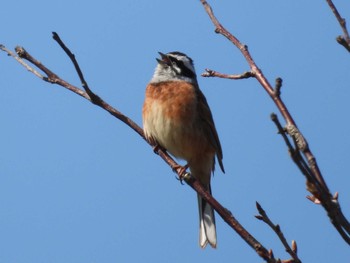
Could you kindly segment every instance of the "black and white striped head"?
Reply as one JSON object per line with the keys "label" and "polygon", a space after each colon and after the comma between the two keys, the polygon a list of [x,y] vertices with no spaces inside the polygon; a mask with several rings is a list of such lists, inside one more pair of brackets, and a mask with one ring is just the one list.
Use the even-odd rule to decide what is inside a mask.
{"label": "black and white striped head", "polygon": [[193,60],[183,53],[176,51],[174,52],[170,52],[166,54],[159,52],[161,59],[157,58],[158,64],[155,70],[151,83],[157,83],[167,81],[177,81],[181,80],[193,83],[197,83],[196,76],[194,67]]}

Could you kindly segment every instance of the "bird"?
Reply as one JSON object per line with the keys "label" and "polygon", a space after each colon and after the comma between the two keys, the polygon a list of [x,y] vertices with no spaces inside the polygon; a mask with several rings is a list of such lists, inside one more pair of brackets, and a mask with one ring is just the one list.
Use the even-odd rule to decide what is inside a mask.
{"label": "bird", "polygon": [[[168,152],[175,157],[186,161],[192,176],[196,178],[205,188],[211,194],[211,175],[214,171],[215,165],[215,155],[223,174],[225,172],[222,160],[223,156],[221,145],[210,108],[204,95],[199,87],[195,70],[193,60],[185,54],[178,51],[166,53],[166,54],[159,52],[160,58],[156,58],[157,64],[152,78],[146,87],[145,98],[142,110],[143,126],[145,137],[150,141],[163,148]],[[212,207],[197,193],[199,212],[199,244],[201,248],[205,248],[209,242],[211,247],[216,248],[217,244],[217,238],[214,211]]]}

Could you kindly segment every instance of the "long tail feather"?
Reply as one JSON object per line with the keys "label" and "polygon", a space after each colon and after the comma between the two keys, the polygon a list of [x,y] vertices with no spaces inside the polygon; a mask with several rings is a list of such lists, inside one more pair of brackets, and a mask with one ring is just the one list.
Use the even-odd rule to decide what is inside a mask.
{"label": "long tail feather", "polygon": [[208,243],[209,243],[211,247],[216,248],[217,243],[215,222],[214,211],[212,207],[203,199],[202,199],[200,195],[197,195],[198,199],[199,211],[200,226],[199,239],[199,243],[201,247],[201,248],[205,248]]}

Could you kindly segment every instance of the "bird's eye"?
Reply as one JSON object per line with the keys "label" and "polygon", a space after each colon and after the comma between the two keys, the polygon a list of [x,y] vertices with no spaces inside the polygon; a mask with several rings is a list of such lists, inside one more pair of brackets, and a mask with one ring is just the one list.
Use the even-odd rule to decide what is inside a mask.
{"label": "bird's eye", "polygon": [[175,66],[177,65],[177,59],[173,57],[169,57],[170,60],[172,65]]}

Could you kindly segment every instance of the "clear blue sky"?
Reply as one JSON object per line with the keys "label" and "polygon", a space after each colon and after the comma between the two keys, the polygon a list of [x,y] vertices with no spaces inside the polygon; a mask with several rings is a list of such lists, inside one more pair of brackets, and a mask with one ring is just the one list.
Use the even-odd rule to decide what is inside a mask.
{"label": "clear blue sky", "polygon": [[[260,258],[217,216],[218,249],[201,250],[198,245],[198,215],[196,195],[187,185],[181,186],[169,168],[137,134],[105,112],[63,88],[45,83],[24,70],[17,62],[0,53],[0,117],[1,121],[0,154],[0,263],[36,263],[185,262],[261,262]],[[241,73],[249,69],[240,53],[224,37],[214,34],[212,25],[198,0],[155,1],[26,1],[20,0],[15,3],[6,0],[2,3],[0,13],[1,30],[0,42],[10,48],[21,45],[68,82],[79,85],[79,80],[69,60],[51,37],[51,31],[57,31],[76,56],[92,89],[108,102],[140,124],[144,90],[156,65],[157,52],[183,51],[194,59],[198,75],[207,67],[226,73]],[[273,84],[275,77],[283,77],[282,97],[308,140],[330,189],[340,193],[339,198],[345,215],[350,218],[349,134],[350,64],[349,54],[334,41],[341,30],[325,1],[275,1],[267,0],[237,1],[210,1],[219,20],[247,45],[259,66]],[[289,258],[277,238],[266,225],[255,219],[255,201],[259,201],[273,221],[280,224],[288,240],[296,239],[302,262],[349,262],[350,250],[331,224],[322,207],[313,204],[306,199],[305,180],[289,158],[285,146],[268,116],[277,109],[254,79],[235,81],[199,78],[199,83],[211,107],[223,149],[226,174],[217,171],[212,184],[213,195],[266,247],[274,249],[275,255],[284,259]],[[342,15],[350,21],[350,6],[335,0]]]}

